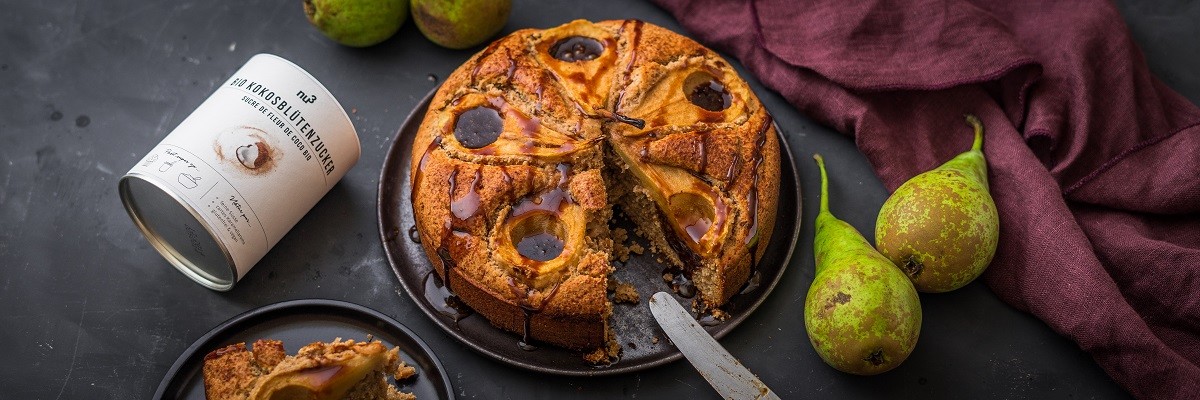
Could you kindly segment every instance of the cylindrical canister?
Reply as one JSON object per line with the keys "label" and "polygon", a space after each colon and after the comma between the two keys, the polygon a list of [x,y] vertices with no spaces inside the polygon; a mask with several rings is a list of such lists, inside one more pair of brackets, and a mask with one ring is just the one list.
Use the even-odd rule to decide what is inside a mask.
{"label": "cylindrical canister", "polygon": [[130,170],[119,182],[119,196],[132,219],[156,250],[185,275],[213,290],[230,290],[346,173],[360,157],[360,144],[352,122],[340,104],[315,78],[293,63],[271,54],[255,55]]}

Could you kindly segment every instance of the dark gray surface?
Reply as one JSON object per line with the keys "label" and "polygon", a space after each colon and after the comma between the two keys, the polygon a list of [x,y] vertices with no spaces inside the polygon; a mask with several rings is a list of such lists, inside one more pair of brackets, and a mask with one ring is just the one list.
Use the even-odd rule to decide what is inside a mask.
{"label": "dark gray surface", "polygon": [[[0,364],[0,399],[147,399],[177,356],[206,331],[244,310],[288,299],[333,298],[365,305],[400,320],[428,343],[444,364],[461,398],[662,398],[712,398],[716,395],[684,361],[639,373],[603,378],[562,378],[511,368],[474,353],[439,330],[404,295],[386,263],[377,232],[375,205],[378,172],[391,138],[410,109],[435,83],[477,50],[445,51],[422,38],[410,21],[393,40],[369,49],[349,49],[330,42],[305,23],[298,0],[241,2],[73,1],[39,2],[0,0],[0,221],[0,339],[7,360]],[[122,210],[116,191],[117,179],[254,53],[271,52],[299,64],[321,80],[352,113],[364,150],[358,165],[228,294],[202,288],[174,270],[147,244]],[[896,370],[877,377],[851,377],[824,366],[808,344],[801,321],[803,298],[812,276],[811,234],[812,207],[806,207],[804,229],[792,266],[760,310],[721,342],[784,398],[1110,398],[1127,396],[1087,355],[1039,321],[1004,304],[978,281],[950,294],[922,296],[925,318],[921,341],[910,359]],[[824,153],[832,175],[833,212],[867,232],[886,193],[850,139],[811,122],[749,78],[799,154]],[[1159,2],[1120,5],[1153,70],[1192,101],[1200,100],[1199,4]],[[517,2],[505,32],[525,27],[548,27],[574,19],[640,18],[679,31],[678,24],[655,6],[635,1],[608,0],[591,2]],[[816,173],[806,157],[799,157],[805,204],[815,204]]]}

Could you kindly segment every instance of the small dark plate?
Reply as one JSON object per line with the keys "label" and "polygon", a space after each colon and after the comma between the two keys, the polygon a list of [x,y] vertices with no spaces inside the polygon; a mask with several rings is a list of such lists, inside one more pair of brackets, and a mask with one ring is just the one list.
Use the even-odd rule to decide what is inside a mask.
{"label": "small dark plate", "polygon": [[288,301],[260,307],[232,318],[208,332],[186,349],[172,366],[160,384],[153,399],[205,399],[202,368],[204,356],[217,348],[240,342],[250,343],[262,338],[280,340],[289,354],[293,354],[302,347],[316,341],[328,342],[338,338],[364,341],[370,335],[390,348],[399,346],[401,359],[418,370],[415,378],[400,383],[399,390],[415,394],[418,399],[455,400],[451,383],[440,362],[425,343],[404,326],[388,316],[360,305],[334,300],[309,299]]}
{"label": "small dark plate", "polygon": [[[619,281],[633,284],[642,299],[637,305],[615,304],[611,327],[623,349],[621,359],[611,365],[595,366],[585,363],[582,353],[544,344],[531,352],[518,347],[520,336],[494,327],[482,316],[474,313],[457,321],[439,310],[443,305],[433,305],[425,293],[426,279],[431,277],[432,265],[410,231],[415,225],[410,195],[410,168],[412,143],[429,106],[435,88],[415,108],[398,131],[385,159],[380,178],[378,209],[381,236],[388,260],[405,291],[424,313],[447,333],[478,352],[504,363],[539,372],[575,376],[613,375],[646,369],[679,360],[683,355],[670,343],[653,318],[645,302],[657,291],[672,291],[662,277],[664,268],[647,249],[644,255],[631,255],[629,261],[618,267],[613,276]],[[801,214],[799,178],[793,166],[793,156],[785,140],[781,136],[781,183],[778,198],[778,212],[773,235],[764,256],[747,286],[720,308],[730,315],[727,319],[706,328],[718,340],[739,325],[762,303],[781,278],[790,260],[799,232]],[[633,232],[633,223],[618,216],[614,225]],[[632,239],[649,248],[645,242],[631,235]],[[691,301],[675,295],[684,305]]]}

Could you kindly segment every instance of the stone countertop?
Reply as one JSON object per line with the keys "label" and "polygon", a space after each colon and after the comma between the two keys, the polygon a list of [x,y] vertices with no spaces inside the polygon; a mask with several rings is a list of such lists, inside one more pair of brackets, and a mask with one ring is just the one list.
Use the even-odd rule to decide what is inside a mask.
{"label": "stone countertop", "polygon": [[[393,39],[367,49],[346,48],[327,39],[305,22],[300,1],[136,1],[126,0],[31,2],[1,0],[0,27],[0,263],[0,343],[5,343],[8,362],[0,364],[0,397],[30,399],[138,399],[150,397],[176,358],[196,339],[230,317],[261,306],[291,299],[329,298],[365,305],[399,320],[424,340],[442,361],[459,398],[716,398],[708,384],[684,361],[625,375],[592,378],[558,377],[517,369],[481,356],[440,330],[403,293],[385,258],[378,231],[376,204],[379,170],[397,129],[422,96],[481,47],[459,51],[440,48],[423,38],[410,20]],[[251,56],[266,51],[296,62],[324,83],[350,113],[363,147],[360,161],[231,292],[214,292],[197,285],[168,265],[134,227],[117,198],[117,180]],[[925,319],[920,343],[908,361],[894,371],[875,377],[846,376],[824,365],[809,345],[802,323],[803,299],[814,272],[811,251],[813,207],[805,207],[801,238],[786,275],[760,309],[721,342],[782,398],[1118,398],[1127,397],[1083,351],[1036,319],[1002,303],[980,281],[948,294],[922,296]],[[850,139],[815,123],[746,75],[778,122],[795,152],[806,204],[815,204],[819,177],[806,155],[820,151],[838,172],[832,189],[840,194],[834,211],[862,231],[872,232],[876,211],[888,195]],[[1152,69],[1168,84],[1196,103],[1200,98],[1199,2],[1118,2]],[[642,19],[680,32],[680,27],[668,14],[648,3],[626,0],[587,2],[517,0],[504,33],[526,27],[547,28],[575,19]]]}

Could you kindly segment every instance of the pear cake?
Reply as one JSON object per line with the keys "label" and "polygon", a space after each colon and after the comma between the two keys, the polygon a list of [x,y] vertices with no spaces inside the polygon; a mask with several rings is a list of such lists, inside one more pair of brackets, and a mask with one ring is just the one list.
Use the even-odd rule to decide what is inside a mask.
{"label": "pear cake", "polygon": [[421,245],[441,280],[442,290],[484,316],[496,327],[522,335],[521,346],[536,341],[584,351],[612,346],[608,324],[613,308],[606,295],[615,245],[608,229],[615,204],[638,226],[662,262],[681,271],[694,285],[700,309],[720,307],[747,282],[773,231],[780,172],[780,148],[770,115],[734,69],[716,53],[691,40],[663,28],[636,20],[592,22],[578,20],[547,30],[522,29],[491,44],[452,73],[433,97],[413,142],[411,169],[411,198]]}

